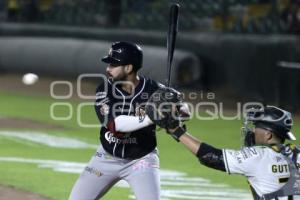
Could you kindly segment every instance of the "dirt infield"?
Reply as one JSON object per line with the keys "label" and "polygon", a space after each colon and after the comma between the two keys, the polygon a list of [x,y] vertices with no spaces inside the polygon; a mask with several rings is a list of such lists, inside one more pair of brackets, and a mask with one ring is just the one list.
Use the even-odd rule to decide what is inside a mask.
{"label": "dirt infield", "polygon": [[29,192],[14,188],[15,187],[12,187],[0,185],[0,200],[49,200],[51,199],[42,197],[39,195]]}

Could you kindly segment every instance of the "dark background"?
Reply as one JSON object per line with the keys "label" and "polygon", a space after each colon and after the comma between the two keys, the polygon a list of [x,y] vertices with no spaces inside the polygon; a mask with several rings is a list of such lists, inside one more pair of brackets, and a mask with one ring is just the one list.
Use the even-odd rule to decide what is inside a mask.
{"label": "dark background", "polygon": [[[158,0],[7,0],[0,3],[0,73],[34,71],[42,73],[53,74],[61,73],[67,64],[61,61],[60,71],[52,68],[45,70],[31,62],[21,69],[13,66],[20,65],[26,60],[41,59],[40,56],[33,56],[43,51],[39,40],[35,46],[32,40],[37,38],[45,40],[45,47],[55,39],[69,39],[88,42],[89,41],[109,42],[119,40],[126,40],[136,42],[145,47],[165,48],[169,5],[175,2],[180,4],[179,31],[176,48],[197,57],[199,61],[198,66],[201,72],[196,81],[188,82],[180,81],[176,87],[191,88],[207,92],[218,91],[222,97],[231,99],[235,101],[258,101],[268,104],[274,104],[295,111],[300,111],[300,42],[299,38],[300,28],[300,0],[196,0],[180,1]],[[178,64],[181,71],[175,71],[177,79],[191,79],[187,74],[193,74],[186,61],[181,63],[179,58]],[[19,47],[7,54],[10,44],[4,41],[9,41]],[[88,62],[92,59],[87,54],[81,62]],[[70,65],[75,65],[74,56],[70,56]],[[67,57],[60,52],[58,57],[63,60]],[[154,65],[163,65],[158,61],[149,64]],[[69,47],[67,49],[71,50],[80,47]],[[42,62],[47,63],[47,55]],[[66,69],[66,75],[72,70]],[[158,70],[154,70],[158,74],[162,72]],[[62,48],[67,45],[62,42]],[[12,61],[17,65],[11,65]]]}

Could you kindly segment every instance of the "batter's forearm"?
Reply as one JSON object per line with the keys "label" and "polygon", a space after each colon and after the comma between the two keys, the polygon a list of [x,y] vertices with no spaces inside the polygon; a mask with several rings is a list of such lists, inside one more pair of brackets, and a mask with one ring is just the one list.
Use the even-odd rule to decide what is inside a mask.
{"label": "batter's forearm", "polygon": [[133,116],[121,115],[114,119],[115,127],[115,131],[120,132],[130,132],[135,131],[153,124],[153,123],[147,115],[145,116],[143,120],[141,120],[141,118],[137,116]]}

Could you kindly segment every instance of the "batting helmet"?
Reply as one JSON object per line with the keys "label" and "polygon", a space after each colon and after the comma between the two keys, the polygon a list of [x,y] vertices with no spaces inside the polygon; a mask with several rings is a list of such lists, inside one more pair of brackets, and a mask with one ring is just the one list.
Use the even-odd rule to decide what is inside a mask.
{"label": "batting helmet", "polygon": [[251,122],[253,122],[254,126],[258,128],[262,128],[268,130],[272,132],[280,138],[283,139],[296,140],[295,136],[290,131],[292,127],[293,123],[292,117],[290,112],[284,110],[274,106],[267,106],[261,109],[251,110],[247,113],[247,120]]}
{"label": "batting helmet", "polygon": [[102,58],[103,62],[111,64],[124,65],[132,64],[133,65],[133,69],[134,71],[138,71],[142,66],[143,58],[143,52],[141,48],[141,47],[134,43],[121,41],[122,42],[115,42],[112,44],[110,49],[108,55]]}

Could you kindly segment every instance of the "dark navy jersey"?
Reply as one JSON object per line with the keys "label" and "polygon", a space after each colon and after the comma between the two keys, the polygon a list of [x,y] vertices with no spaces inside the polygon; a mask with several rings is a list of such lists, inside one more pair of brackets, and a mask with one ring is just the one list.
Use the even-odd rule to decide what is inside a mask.
{"label": "dark navy jersey", "polygon": [[131,159],[139,158],[149,153],[155,149],[156,145],[155,125],[151,125],[133,132],[126,133],[124,137],[120,138],[114,136],[114,134],[109,131],[107,127],[108,123],[118,116],[120,115],[139,116],[143,120],[139,113],[140,109],[144,108],[146,103],[149,98],[159,87],[159,83],[150,79],[140,76],[140,81],[132,95],[121,89],[121,84],[113,83],[109,80],[105,83],[98,86],[96,94],[96,100],[95,109],[102,126],[100,130],[100,140],[103,147],[106,151],[114,156],[122,158]]}

